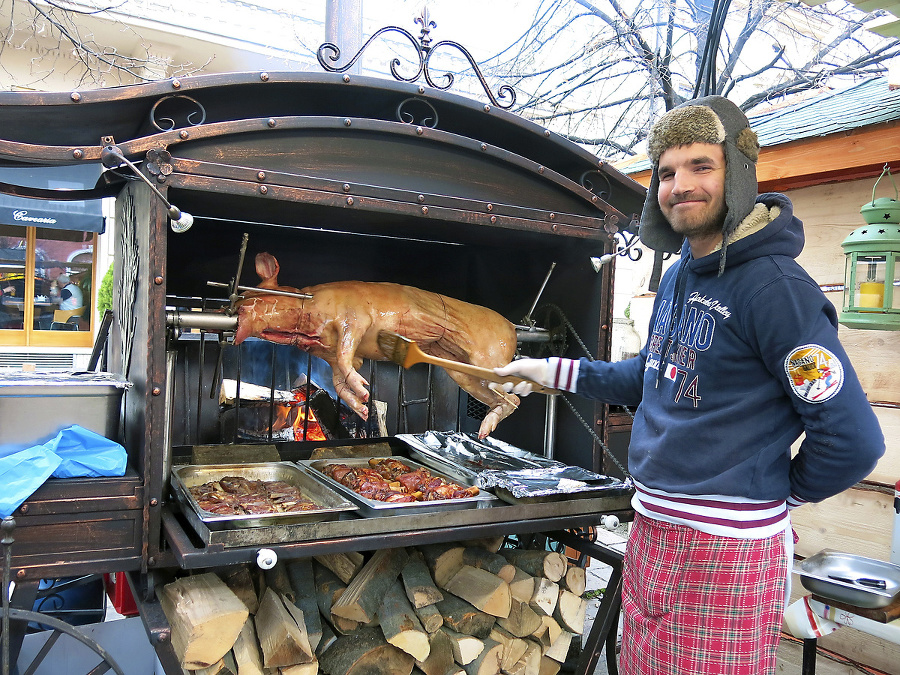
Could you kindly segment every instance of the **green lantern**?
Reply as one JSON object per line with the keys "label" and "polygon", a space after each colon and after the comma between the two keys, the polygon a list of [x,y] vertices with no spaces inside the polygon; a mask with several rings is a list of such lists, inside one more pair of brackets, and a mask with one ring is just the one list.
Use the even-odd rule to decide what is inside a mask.
{"label": "green lantern", "polygon": [[[861,214],[868,225],[855,229],[842,243],[846,259],[843,307],[839,321],[846,326],[859,329],[900,330],[900,204],[897,187],[886,164],[873,189],[872,200],[861,208]],[[875,198],[875,188],[886,175],[894,186],[894,198]]]}

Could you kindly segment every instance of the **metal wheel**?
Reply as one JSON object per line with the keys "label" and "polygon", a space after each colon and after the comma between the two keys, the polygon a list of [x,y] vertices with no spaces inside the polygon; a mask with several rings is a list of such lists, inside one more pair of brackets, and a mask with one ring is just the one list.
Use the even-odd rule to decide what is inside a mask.
{"label": "metal wheel", "polygon": [[[111,655],[97,642],[85,634],[79,629],[57,618],[37,612],[13,608],[7,608],[9,622],[20,622],[25,625],[31,622],[37,623],[52,629],[50,636],[35,656],[31,663],[18,675],[33,675],[45,660],[58,640],[65,635],[77,640],[96,653],[100,659],[99,663],[91,669],[87,671],[86,675],[101,675],[111,670],[118,675],[125,675],[122,670]],[[4,651],[3,674],[16,673],[16,668],[6,660],[9,655],[6,649],[7,634],[4,632]]]}
{"label": "metal wheel", "polygon": [[[2,627],[0,627],[0,641],[3,645],[0,660],[3,675],[33,675],[44,661],[60,637],[67,635],[84,644],[100,657],[100,663],[87,672],[87,675],[101,675],[111,670],[118,675],[125,675],[111,655],[101,645],[77,628],[61,620],[43,613],[10,607],[11,550],[14,540],[15,520],[11,517],[5,517],[0,524],[0,542],[3,548],[2,591]],[[17,659],[21,644],[21,640],[27,631],[29,622],[49,627],[53,632],[23,673],[19,674],[17,666],[12,662]],[[13,622],[19,624],[14,631],[12,627]]]}

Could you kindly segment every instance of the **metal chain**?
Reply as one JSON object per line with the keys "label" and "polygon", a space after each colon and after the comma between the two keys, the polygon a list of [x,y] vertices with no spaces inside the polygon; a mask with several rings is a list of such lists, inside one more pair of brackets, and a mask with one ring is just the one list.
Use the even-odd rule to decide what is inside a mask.
{"label": "metal chain", "polygon": [[589,433],[599,444],[602,449],[625,476],[631,478],[630,474],[627,470],[616,458],[608,446],[602,440],[599,436],[580,414],[571,402],[564,396],[560,395],[575,416],[582,424]]}
{"label": "metal chain", "polygon": [[[571,411],[616,466],[626,477],[631,478],[630,474],[627,470],[616,458],[608,446],[602,440],[593,428],[582,416],[577,410],[572,402],[564,396],[560,394],[560,398],[564,401]],[[546,306],[557,311],[568,329],[581,347],[589,361],[595,361],[595,359],[561,308],[553,304],[547,304]],[[626,411],[633,422],[634,417],[630,410],[626,407],[622,406]]]}

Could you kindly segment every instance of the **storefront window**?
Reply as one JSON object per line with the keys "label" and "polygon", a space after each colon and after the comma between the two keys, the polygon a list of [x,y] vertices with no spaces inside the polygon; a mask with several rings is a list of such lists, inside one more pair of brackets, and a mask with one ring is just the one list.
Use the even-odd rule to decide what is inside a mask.
{"label": "storefront window", "polygon": [[48,228],[0,225],[0,288],[3,292],[0,319],[0,343],[30,346],[50,345],[69,346],[91,345],[91,305],[94,276],[96,235],[92,233]]}
{"label": "storefront window", "polygon": [[26,228],[8,225],[0,225],[0,293],[0,330],[22,330],[24,326],[24,312],[27,287],[26,276],[27,247],[26,242]]}

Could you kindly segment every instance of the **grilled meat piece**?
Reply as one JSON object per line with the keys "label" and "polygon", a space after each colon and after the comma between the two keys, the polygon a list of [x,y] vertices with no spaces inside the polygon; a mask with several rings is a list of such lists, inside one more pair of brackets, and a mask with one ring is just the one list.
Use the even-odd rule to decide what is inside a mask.
{"label": "grilled meat piece", "polygon": [[258,481],[236,476],[226,476],[221,479],[188,488],[189,493],[194,497],[202,510],[219,515],[253,515],[313,510],[320,508],[317,504],[304,497],[299,489],[283,481]]}
{"label": "grilled meat piece", "polygon": [[[347,281],[322,284],[298,290],[313,295],[310,300],[271,294],[265,290],[299,291],[295,288],[278,285],[279,263],[270,253],[259,253],[256,257],[256,271],[262,280],[256,292],[247,292],[238,305],[238,326],[235,336],[235,345],[252,336],[283,344],[290,344],[324,360],[332,367],[334,386],[340,398],[365,420],[368,416],[369,384],[358,371],[363,359],[390,360],[390,355],[382,353],[376,341],[380,331],[389,331],[414,340],[423,351],[431,355],[488,368],[503,366],[512,360],[516,347],[516,334],[513,324],[492,310],[435,293],[399,284]],[[493,431],[499,422],[514,411],[519,402],[516,396],[496,391],[487,380],[454,371],[446,372],[463,389],[490,408],[479,429],[479,437],[483,438]]]}
{"label": "grilled meat piece", "polygon": [[476,487],[465,488],[438,476],[434,476],[427,468],[421,467],[415,470],[395,458],[370,458],[369,463],[370,467],[359,467],[354,469],[342,463],[326,464],[320,471],[364,497],[374,500],[395,503],[465,498],[478,495],[480,490]]}

